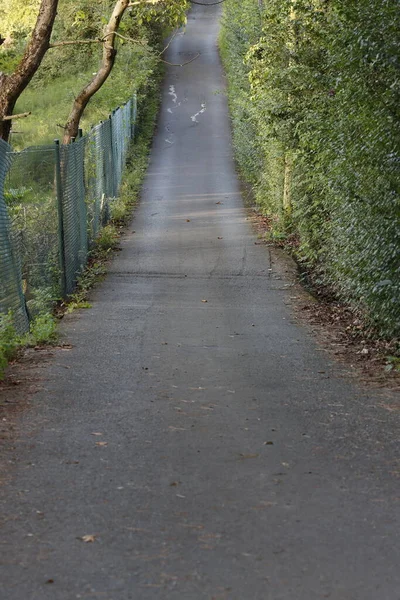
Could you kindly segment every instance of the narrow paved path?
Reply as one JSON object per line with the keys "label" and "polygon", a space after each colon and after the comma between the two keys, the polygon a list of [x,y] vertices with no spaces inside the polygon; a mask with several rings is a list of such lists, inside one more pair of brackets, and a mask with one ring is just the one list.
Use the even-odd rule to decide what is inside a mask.
{"label": "narrow paved path", "polygon": [[[285,283],[272,277],[267,248],[258,245],[245,216],[233,162],[223,77],[216,46],[218,8],[197,7],[191,12],[186,33],[175,37],[168,59],[180,63],[200,52],[201,56],[185,68],[168,70],[161,114],[140,209],[105,282],[94,294],[93,309],[68,318],[63,331],[73,348],[59,353],[44,372],[44,390],[35,396],[33,408],[21,419],[7,485],[1,489],[1,511],[4,522],[1,532],[2,600],[71,600],[76,598],[106,600],[400,600],[398,463],[395,458],[397,413],[384,409],[380,396],[354,388],[324,356],[304,329],[294,322],[284,302],[290,294]],[[77,539],[93,534],[94,543]]]}

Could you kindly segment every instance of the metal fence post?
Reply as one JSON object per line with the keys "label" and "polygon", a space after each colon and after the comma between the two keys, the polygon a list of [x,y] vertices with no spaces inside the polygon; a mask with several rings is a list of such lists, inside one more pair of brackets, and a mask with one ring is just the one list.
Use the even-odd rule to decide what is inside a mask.
{"label": "metal fence post", "polygon": [[59,259],[61,274],[60,280],[61,288],[61,297],[66,298],[66,269],[65,250],[64,229],[63,206],[63,198],[62,183],[61,168],[60,145],[59,140],[55,140],[55,175],[56,191],[58,215],[58,228],[59,250]]}
{"label": "metal fence post", "polygon": [[113,111],[109,116],[110,137],[111,145],[111,166],[110,173],[112,185],[112,197],[115,197],[117,194],[116,186],[115,165],[115,154],[113,134],[113,118],[115,111]]}
{"label": "metal fence post", "polygon": [[84,253],[84,263],[86,263],[88,250],[87,227],[87,206],[85,200],[85,183],[84,172],[85,150],[84,141],[82,138],[82,130],[80,130],[80,134],[78,134],[78,140],[77,145],[80,151],[75,152],[75,167],[77,176],[79,172],[79,181],[78,179],[79,188],[77,191],[78,208],[80,224],[81,253]]}
{"label": "metal fence post", "polygon": [[136,102],[136,94],[134,94],[132,98],[132,102],[131,119],[131,139],[133,140],[135,136],[136,115],[136,109],[137,111]]}

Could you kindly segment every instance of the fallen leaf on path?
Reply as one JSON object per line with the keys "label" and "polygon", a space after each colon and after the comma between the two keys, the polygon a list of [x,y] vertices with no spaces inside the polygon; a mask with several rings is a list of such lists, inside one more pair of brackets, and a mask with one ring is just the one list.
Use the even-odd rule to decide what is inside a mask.
{"label": "fallen leaf on path", "polygon": [[217,533],[203,533],[205,534],[201,534],[198,538],[199,541],[205,542],[210,540],[211,539],[219,539],[223,536],[221,534]]}
{"label": "fallen leaf on path", "polygon": [[173,431],[186,431],[186,429],[184,428],[172,426],[169,426],[169,429]]}
{"label": "fallen leaf on path", "polygon": [[264,442],[264,445],[273,445],[274,444],[273,441],[268,441]]}
{"label": "fallen leaf on path", "polygon": [[185,498],[187,497],[179,494],[176,494],[176,497],[184,499]]}
{"label": "fallen leaf on path", "polygon": [[388,404],[384,402],[383,402],[379,404],[379,407],[386,410],[390,412],[395,412],[399,411],[399,406],[398,406],[395,404]]}
{"label": "fallen leaf on path", "polygon": [[224,237],[219,237],[216,239],[222,240],[223,238]]}
{"label": "fallen leaf on path", "polygon": [[277,505],[277,502],[263,501],[262,500],[259,504],[252,507],[253,510],[263,510],[267,508],[272,507]]}
{"label": "fallen leaf on path", "polygon": [[190,222],[190,219],[186,219],[186,222]]}
{"label": "fallen leaf on path", "polygon": [[79,539],[85,543],[92,543],[96,541],[97,536],[92,534],[90,535],[85,535],[79,538],[77,539]]}
{"label": "fallen leaf on path", "polygon": [[108,445],[108,442],[102,441],[100,442],[96,442],[96,446],[104,447]]}
{"label": "fallen leaf on path", "polygon": [[209,301],[206,299],[202,299],[201,301],[202,303],[206,303]]}
{"label": "fallen leaf on path", "polygon": [[102,433],[98,432],[94,432],[90,434],[94,436],[99,436],[103,435]]}

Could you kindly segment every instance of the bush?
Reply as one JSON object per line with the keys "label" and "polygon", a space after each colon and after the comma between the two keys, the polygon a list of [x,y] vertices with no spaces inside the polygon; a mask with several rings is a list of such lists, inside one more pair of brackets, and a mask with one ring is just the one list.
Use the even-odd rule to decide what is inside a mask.
{"label": "bush", "polygon": [[35,318],[32,322],[30,328],[30,335],[28,341],[28,345],[36,345],[53,342],[57,339],[56,322],[55,318],[51,314],[47,313],[42,313]]}
{"label": "bush", "polygon": [[0,380],[3,378],[5,369],[8,363],[8,361],[14,357],[19,344],[19,339],[15,330],[12,313],[10,312],[6,315],[0,315]]}
{"label": "bush", "polygon": [[332,289],[337,296],[352,304],[380,334],[388,337],[400,335],[400,272],[398,264],[400,241],[400,186],[399,182],[400,150],[400,64],[398,53],[400,38],[400,16],[397,3],[392,0],[332,0],[328,3],[317,0],[265,0],[258,16],[260,25],[256,31],[255,2],[232,0],[226,4],[222,36],[222,53],[228,73],[236,152],[244,175],[253,183],[260,210],[272,216],[278,230],[294,231],[300,241],[297,257],[307,268],[316,271],[321,281]]}

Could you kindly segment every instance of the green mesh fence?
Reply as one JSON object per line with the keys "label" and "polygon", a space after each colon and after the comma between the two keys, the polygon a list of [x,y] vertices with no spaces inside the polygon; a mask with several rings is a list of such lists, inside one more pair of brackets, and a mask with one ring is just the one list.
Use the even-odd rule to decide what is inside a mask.
{"label": "green mesh fence", "polygon": [[85,181],[84,168],[85,146],[86,138],[81,138],[69,145],[64,145],[60,148],[58,165],[61,187],[61,201],[63,236],[63,246],[61,250],[64,254],[63,263],[64,278],[62,291],[63,295],[72,293],[75,287],[77,278],[87,262],[88,245],[87,224],[87,209],[85,199]]}
{"label": "green mesh fence", "polygon": [[123,169],[126,161],[126,157],[132,133],[133,105],[133,101],[131,100],[123,106],[114,112],[111,118],[111,126],[114,173],[114,195],[116,195],[121,183]]}
{"label": "green mesh fence", "polygon": [[7,314],[10,310],[14,317],[15,326],[19,333],[24,333],[28,328],[28,320],[22,288],[22,278],[20,266],[16,249],[16,240],[12,234],[11,221],[9,217],[4,195],[4,181],[11,162],[11,158],[9,153],[11,149],[3,140],[0,140],[0,313]]}
{"label": "green mesh fence", "polygon": [[12,310],[18,327],[22,331],[27,328],[26,305],[30,318],[56,300],[72,293],[80,273],[86,264],[89,250],[93,245],[101,229],[109,220],[110,204],[118,194],[130,142],[134,135],[136,112],[136,96],[123,106],[114,111],[110,118],[91,129],[88,134],[67,145],[54,144],[29,148],[15,154],[5,142],[0,145],[0,192],[4,191],[0,197],[0,314]]}
{"label": "green mesh fence", "polygon": [[114,179],[112,153],[111,120],[110,119],[94,127],[87,136],[86,145],[87,150],[86,155],[86,176],[88,207],[89,225],[89,238],[91,242],[96,238],[102,225],[108,221],[109,215],[109,201],[114,195]]}
{"label": "green mesh fence", "polygon": [[9,213],[12,223],[13,235],[18,241],[18,253],[21,266],[22,285],[29,314],[33,316],[60,294],[59,283],[60,279],[57,223],[58,219],[55,188],[55,147],[51,145],[32,147],[17,153],[9,153],[11,164],[5,180],[5,190]]}

